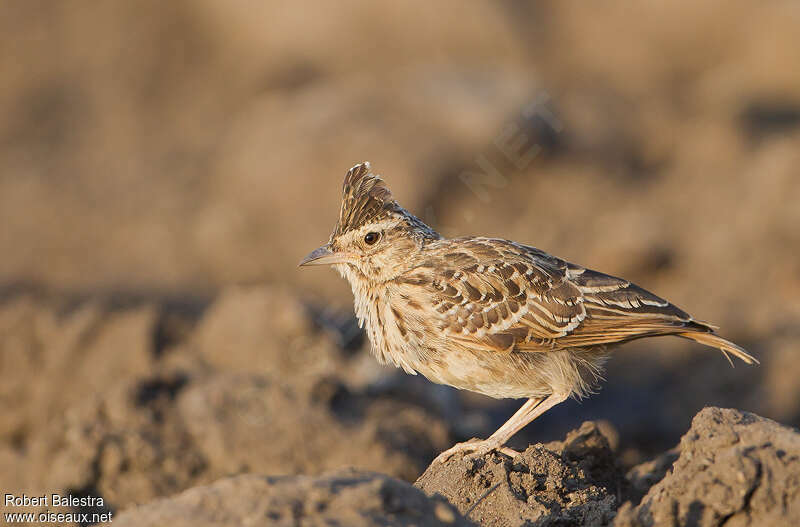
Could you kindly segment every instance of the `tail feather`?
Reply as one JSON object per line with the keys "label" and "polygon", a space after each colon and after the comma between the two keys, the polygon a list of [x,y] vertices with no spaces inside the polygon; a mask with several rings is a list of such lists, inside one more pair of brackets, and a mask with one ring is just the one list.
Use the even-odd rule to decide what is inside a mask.
{"label": "tail feather", "polygon": [[732,365],[729,354],[736,356],[744,362],[748,364],[759,364],[759,361],[748,353],[741,347],[713,333],[707,332],[683,332],[676,335],[685,338],[690,339],[702,344],[720,349]]}

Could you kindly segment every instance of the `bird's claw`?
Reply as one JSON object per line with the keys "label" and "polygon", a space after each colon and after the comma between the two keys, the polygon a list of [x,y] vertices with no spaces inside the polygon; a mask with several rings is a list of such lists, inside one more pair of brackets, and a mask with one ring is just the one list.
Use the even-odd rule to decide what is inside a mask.
{"label": "bird's claw", "polygon": [[442,462],[446,462],[457,454],[461,453],[465,459],[474,459],[482,457],[489,452],[496,451],[506,455],[512,458],[519,456],[520,453],[508,447],[503,446],[488,440],[476,440],[474,439],[466,442],[458,443],[449,449],[441,453],[432,463]]}

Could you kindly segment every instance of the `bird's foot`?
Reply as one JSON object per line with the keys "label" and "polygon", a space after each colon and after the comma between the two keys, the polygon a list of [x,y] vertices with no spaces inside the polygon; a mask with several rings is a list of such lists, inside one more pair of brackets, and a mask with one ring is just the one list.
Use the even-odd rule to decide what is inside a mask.
{"label": "bird's foot", "polygon": [[472,439],[466,442],[458,443],[449,449],[443,452],[434,460],[432,464],[439,462],[444,463],[454,456],[459,454],[468,459],[479,458],[492,451],[496,451],[513,458],[521,454],[514,450],[489,439],[483,440]]}

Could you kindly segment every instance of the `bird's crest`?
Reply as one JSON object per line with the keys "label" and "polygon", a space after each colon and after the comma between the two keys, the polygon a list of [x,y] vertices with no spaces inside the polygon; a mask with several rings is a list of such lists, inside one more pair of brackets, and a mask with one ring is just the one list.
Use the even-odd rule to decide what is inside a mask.
{"label": "bird's crest", "polygon": [[344,178],[342,204],[339,219],[333,233],[333,237],[358,228],[368,223],[382,219],[396,212],[400,208],[382,179],[378,176],[371,173],[369,162],[363,162],[352,167]]}

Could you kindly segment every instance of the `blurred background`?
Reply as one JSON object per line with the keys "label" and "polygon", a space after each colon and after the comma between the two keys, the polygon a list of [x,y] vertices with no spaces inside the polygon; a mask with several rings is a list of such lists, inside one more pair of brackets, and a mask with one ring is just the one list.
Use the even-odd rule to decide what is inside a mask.
{"label": "blurred background", "polygon": [[631,279],[705,320],[758,357],[762,366],[730,368],[719,353],[678,339],[654,339],[627,345],[611,361],[602,390],[586,402],[566,402],[529,427],[512,444],[554,439],[586,420],[598,418],[629,467],[674,445],[704,405],[738,407],[796,426],[800,423],[800,41],[800,5],[790,1],[631,2],[479,1],[336,2],[146,1],[129,2],[3,2],[0,6],[0,260],[0,488],[104,495],[115,511],[235,472],[314,473],[337,466],[358,465],[414,480],[436,453],[456,441],[491,433],[519,404],[463,394],[376,365],[354,324],[349,286],[327,269],[297,270],[297,261],[328,238],[338,213],[342,177],[353,164],[369,159],[403,205],[448,236],[476,234],[516,239],[591,268]]}

